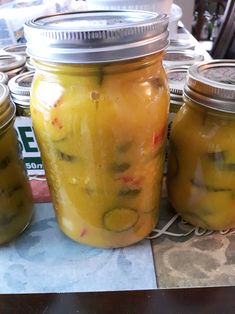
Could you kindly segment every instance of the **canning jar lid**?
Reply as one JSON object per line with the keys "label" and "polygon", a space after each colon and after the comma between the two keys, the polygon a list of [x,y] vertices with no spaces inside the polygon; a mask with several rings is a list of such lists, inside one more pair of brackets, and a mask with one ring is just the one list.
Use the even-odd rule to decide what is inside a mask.
{"label": "canning jar lid", "polygon": [[2,72],[0,72],[0,83],[5,84],[7,83],[8,79],[8,75],[6,73]]}
{"label": "canning jar lid", "polygon": [[164,54],[163,62],[165,66],[170,67],[178,65],[187,65],[189,66],[195,63],[196,62],[202,61],[204,60],[204,56],[197,53],[191,50],[168,50],[170,51],[166,51],[165,56]]}
{"label": "canning jar lid", "polygon": [[181,106],[183,103],[183,91],[186,80],[187,73],[188,67],[186,66],[180,66],[182,67],[178,67],[172,68],[167,70],[167,75],[170,92],[170,95],[171,101],[179,103]]}
{"label": "canning jar lid", "polygon": [[15,116],[15,107],[9,100],[9,90],[7,86],[3,84],[0,83],[0,130],[4,129],[12,120]]}
{"label": "canning jar lid", "polygon": [[10,79],[8,83],[8,86],[11,92],[12,93],[16,95],[23,96],[30,96],[30,92],[33,79],[35,71],[31,71],[30,72],[26,72],[18,75]]}
{"label": "canning jar lid", "polygon": [[27,57],[26,48],[27,48],[26,44],[13,44],[15,45],[10,45],[2,48],[2,50],[3,52],[8,54],[19,55]]}
{"label": "canning jar lid", "polygon": [[6,72],[23,67],[23,66],[25,63],[26,59],[24,56],[18,55],[5,54],[1,54],[0,57],[0,71],[2,72]]}
{"label": "canning jar lid", "polygon": [[29,55],[36,59],[47,61],[69,63],[98,63],[125,60],[152,54],[158,51],[165,49],[168,44],[168,16],[165,14],[158,14],[153,12],[129,10],[114,10],[110,11],[99,11],[73,12],[47,16],[36,18],[26,22],[24,30],[27,41],[27,51]]}
{"label": "canning jar lid", "polygon": [[225,112],[230,112],[235,113],[235,60],[213,60],[199,63],[192,65],[188,70],[185,88],[184,89],[184,95],[193,101],[210,108]]}

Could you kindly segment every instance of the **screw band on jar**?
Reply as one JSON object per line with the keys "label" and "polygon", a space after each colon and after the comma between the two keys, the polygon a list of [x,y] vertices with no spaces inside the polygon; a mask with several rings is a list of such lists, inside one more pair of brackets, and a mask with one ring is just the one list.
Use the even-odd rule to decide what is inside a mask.
{"label": "screw band on jar", "polygon": [[[166,14],[159,15],[152,12],[138,11],[138,13],[134,11],[95,11],[93,12],[75,12],[67,15],[61,14],[46,17],[42,17],[29,21],[25,25],[25,35],[28,41],[27,46],[27,51],[33,58],[50,61],[68,63],[99,63],[131,59],[155,53],[164,49],[168,44],[168,30],[167,32],[168,18]],[[63,30],[60,26],[60,23],[65,25]]]}

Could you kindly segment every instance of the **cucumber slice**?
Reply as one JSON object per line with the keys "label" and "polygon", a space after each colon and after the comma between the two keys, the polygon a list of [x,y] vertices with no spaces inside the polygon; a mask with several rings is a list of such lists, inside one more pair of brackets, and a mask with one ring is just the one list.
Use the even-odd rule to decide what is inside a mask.
{"label": "cucumber slice", "polygon": [[70,155],[60,151],[57,151],[57,153],[59,157],[59,159],[60,159],[67,162],[74,162],[78,160],[79,159],[75,156]]}
{"label": "cucumber slice", "polygon": [[141,189],[132,189],[124,188],[126,189],[122,189],[118,192],[118,196],[125,197],[134,197],[140,194],[141,193]]}
{"label": "cucumber slice", "polygon": [[195,226],[210,230],[211,229],[210,226],[206,220],[207,219],[202,218],[202,216],[192,212],[188,211],[182,211],[180,214],[184,220]]}
{"label": "cucumber slice", "polygon": [[8,156],[7,155],[4,159],[0,160],[0,170],[2,170],[6,168],[10,163],[11,162],[11,158]]}
{"label": "cucumber slice", "polygon": [[103,224],[105,229],[110,231],[117,232],[122,232],[127,231],[134,227],[136,224],[139,218],[139,214],[138,214],[137,210],[128,208],[117,208],[106,211],[103,216]]}
{"label": "cucumber slice", "polygon": [[22,185],[18,184],[15,185],[10,188],[8,188],[8,196],[11,197],[17,192],[21,190],[22,189]]}
{"label": "cucumber slice", "polygon": [[130,149],[132,145],[132,141],[129,141],[125,142],[121,143],[123,144],[118,145],[117,150],[119,153],[125,153]]}
{"label": "cucumber slice", "polygon": [[192,185],[193,185],[198,188],[202,189],[209,192],[232,192],[232,189],[220,187],[216,187],[211,185],[201,183],[200,181],[194,178],[190,180]]}
{"label": "cucumber slice", "polygon": [[126,162],[122,162],[124,163],[113,163],[111,167],[112,171],[117,172],[123,172],[128,169],[130,168],[130,164]]}
{"label": "cucumber slice", "polygon": [[14,214],[9,216],[5,215],[1,215],[0,218],[0,226],[10,225],[9,224],[18,216],[18,212],[17,214]]}
{"label": "cucumber slice", "polygon": [[218,163],[224,162],[225,160],[225,153],[224,151],[221,151],[217,152],[213,152],[207,153],[208,159],[213,162]]}

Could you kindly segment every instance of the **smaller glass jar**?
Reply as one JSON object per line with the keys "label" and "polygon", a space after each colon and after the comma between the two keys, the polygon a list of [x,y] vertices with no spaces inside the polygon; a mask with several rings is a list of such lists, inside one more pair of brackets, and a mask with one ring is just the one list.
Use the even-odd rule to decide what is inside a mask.
{"label": "smaller glass jar", "polygon": [[9,80],[8,85],[9,88],[11,93],[10,95],[11,99],[14,103],[16,106],[16,115],[19,116],[30,117],[30,110],[29,106],[30,98],[30,92],[33,79],[34,75],[34,71],[30,71],[32,72],[28,72],[20,74],[16,76],[15,76]]}
{"label": "smaller glass jar", "polygon": [[196,64],[189,68],[184,93],[185,102],[175,117],[171,131],[167,183],[169,200],[175,209],[187,221],[196,226],[212,230],[221,230],[235,227],[235,60],[215,60]]}
{"label": "smaller glass jar", "polygon": [[16,113],[15,126],[18,136],[20,145],[22,149],[23,157],[26,167],[29,176],[40,176],[41,181],[43,175],[44,180],[46,180],[39,149],[34,133],[32,125],[32,121],[30,111],[30,97],[31,87],[34,76],[35,71],[30,71],[18,75],[10,79],[8,83],[8,86],[10,90],[10,97],[11,101],[15,104],[16,108]]}
{"label": "smaller glass jar", "polygon": [[15,237],[27,227],[32,215],[32,206],[33,204],[31,191],[21,156],[17,139],[16,133],[13,127],[13,124],[15,116],[15,107],[9,100],[9,91],[6,85],[0,84],[0,244],[6,243]]}
{"label": "smaller glass jar", "polygon": [[2,54],[0,56],[0,71],[5,73],[6,74],[7,74],[9,79],[18,74],[24,70],[24,64],[25,66],[26,59],[24,56],[20,55]]}

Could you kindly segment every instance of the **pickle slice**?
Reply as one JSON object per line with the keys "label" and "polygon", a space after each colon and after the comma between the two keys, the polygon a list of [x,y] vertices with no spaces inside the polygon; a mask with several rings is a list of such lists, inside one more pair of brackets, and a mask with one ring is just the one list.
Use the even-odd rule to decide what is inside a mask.
{"label": "pickle slice", "polygon": [[65,153],[61,151],[57,151],[59,159],[60,159],[67,162],[72,162],[77,161],[77,157],[75,156],[70,155]]}
{"label": "pickle slice", "polygon": [[0,170],[3,170],[4,169],[10,164],[11,160],[9,156],[5,157],[4,159],[0,160]]}
{"label": "pickle slice", "polygon": [[134,227],[137,222],[139,218],[139,214],[138,213],[135,209],[125,208],[116,208],[114,209],[108,210],[108,211],[104,213],[103,220],[103,222],[105,229],[115,232],[123,232],[128,230]]}
{"label": "pickle slice", "polygon": [[126,162],[122,162],[124,163],[113,163],[111,167],[112,171],[115,172],[123,172],[130,168],[130,164]]}
{"label": "pickle slice", "polygon": [[118,196],[125,197],[127,196],[134,197],[140,194],[141,193],[141,189],[135,189],[123,188],[125,189],[121,189],[118,193]]}
{"label": "pickle slice", "polygon": [[209,192],[232,192],[232,189],[228,188],[220,187],[215,186],[201,183],[200,181],[194,178],[195,179],[191,179],[191,184],[198,188],[205,190]]}

